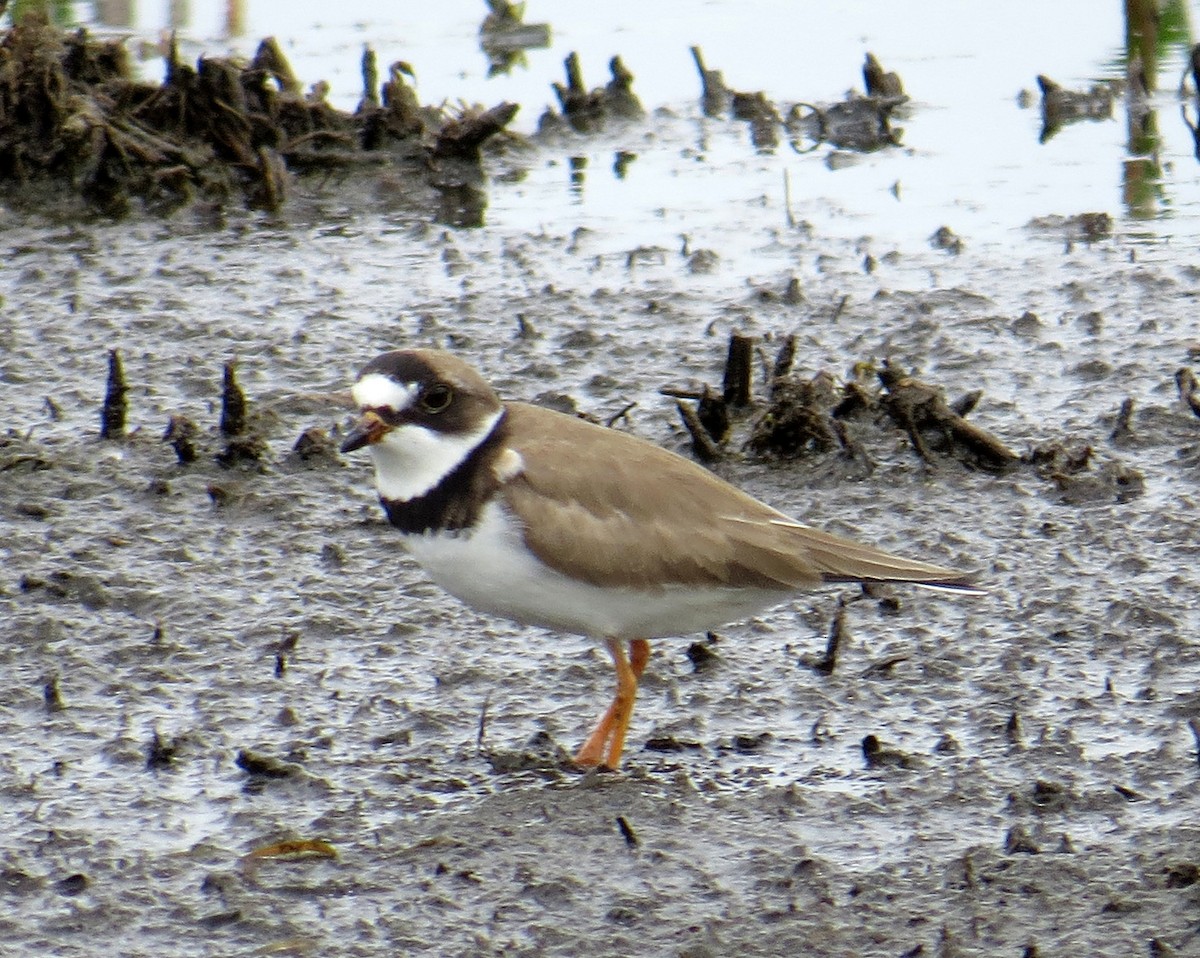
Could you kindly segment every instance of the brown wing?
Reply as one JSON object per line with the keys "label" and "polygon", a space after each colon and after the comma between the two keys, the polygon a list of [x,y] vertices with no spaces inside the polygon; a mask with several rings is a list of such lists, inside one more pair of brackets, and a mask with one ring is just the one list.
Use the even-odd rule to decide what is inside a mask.
{"label": "brown wing", "polygon": [[733,487],[696,464],[642,440],[537,407],[509,403],[508,445],[521,455],[524,468],[501,488],[508,505],[524,524],[526,545],[544,562],[559,571],[600,586],[643,586],[648,582],[756,587],[787,591],[833,581],[890,580],[962,585],[963,574],[930,564],[906,560],[802,525]]}

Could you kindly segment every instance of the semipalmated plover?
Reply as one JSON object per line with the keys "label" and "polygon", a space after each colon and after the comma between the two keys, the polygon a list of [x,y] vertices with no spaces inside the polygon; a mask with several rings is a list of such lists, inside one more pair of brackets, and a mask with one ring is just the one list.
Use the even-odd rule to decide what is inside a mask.
{"label": "semipalmated plover", "polygon": [[617,689],[613,701],[574,759],[580,764],[618,767],[640,677],[649,657],[648,639],[710,630],[782,602],[798,591],[828,583],[897,581],[973,591],[962,571],[902,558],[805,526],[727,483],[699,465],[641,439],[529,404],[503,401],[474,369],[447,352],[415,349],[384,353],[364,367],[351,391],[362,417],[340,448],[345,452],[371,447],[377,491],[391,524],[399,530],[411,554],[438,585],[475,609],[526,624],[603,639],[616,667]]}

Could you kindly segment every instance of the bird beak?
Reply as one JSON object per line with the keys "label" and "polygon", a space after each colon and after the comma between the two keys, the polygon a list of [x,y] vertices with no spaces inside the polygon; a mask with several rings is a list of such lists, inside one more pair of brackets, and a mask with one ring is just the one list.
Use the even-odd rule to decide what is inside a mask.
{"label": "bird beak", "polygon": [[389,430],[388,426],[379,415],[371,411],[365,411],[339,448],[342,453],[349,453],[379,441]]}

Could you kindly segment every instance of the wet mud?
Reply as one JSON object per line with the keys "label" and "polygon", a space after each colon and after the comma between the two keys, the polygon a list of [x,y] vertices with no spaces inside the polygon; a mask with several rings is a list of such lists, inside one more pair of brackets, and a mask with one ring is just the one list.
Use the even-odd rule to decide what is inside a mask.
{"label": "wet mud", "polygon": [[[451,231],[396,207],[370,212],[334,188],[291,217],[248,212],[63,225],[10,218],[0,326],[0,558],[0,936],[17,954],[239,954],[1100,955],[1195,953],[1200,899],[1196,574],[1200,421],[1194,413],[1194,264],[1171,248],[1147,257],[1122,229],[1068,244],[1031,233],[1008,248],[946,250],[873,236],[833,239],[750,205],[674,250],[643,241],[638,223],[578,231],[568,216],[536,230]],[[368,466],[335,453],[352,373],[384,347],[434,344],[466,355],[508,396],[573,408],[687,454],[694,443],[669,392],[720,392],[732,332],[752,337],[749,404],[731,406],[714,470],[800,519],[898,551],[976,570],[987,596],[952,597],[908,589],[816,592],[717,635],[655,642],[621,773],[579,773],[566,760],[610,694],[610,668],[593,644],[475,615],[441,594],[403,557],[374,500]],[[771,373],[786,345],[790,389],[815,395],[824,436],[770,456],[745,443],[774,401]],[[697,116],[656,116],[617,143],[639,150],[694,141]],[[954,452],[962,421],[1010,452],[1002,467]],[[871,410],[838,418],[823,383],[870,385]],[[904,387],[921,397],[892,414],[885,397]],[[698,248],[718,257],[715,275],[693,269]],[[890,360],[892,385],[862,376]]]}

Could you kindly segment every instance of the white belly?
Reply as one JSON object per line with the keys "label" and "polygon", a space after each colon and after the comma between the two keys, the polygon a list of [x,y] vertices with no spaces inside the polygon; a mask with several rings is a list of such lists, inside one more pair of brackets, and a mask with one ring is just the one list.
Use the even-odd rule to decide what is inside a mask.
{"label": "white belly", "polygon": [[470,533],[409,535],[404,538],[412,554],[436,584],[477,610],[531,625],[596,637],[629,638],[653,638],[705,631],[749,616],[788,598],[784,592],[724,587],[605,588],[578,582],[542,564],[525,548],[517,523],[494,502],[485,508],[476,527]]}

